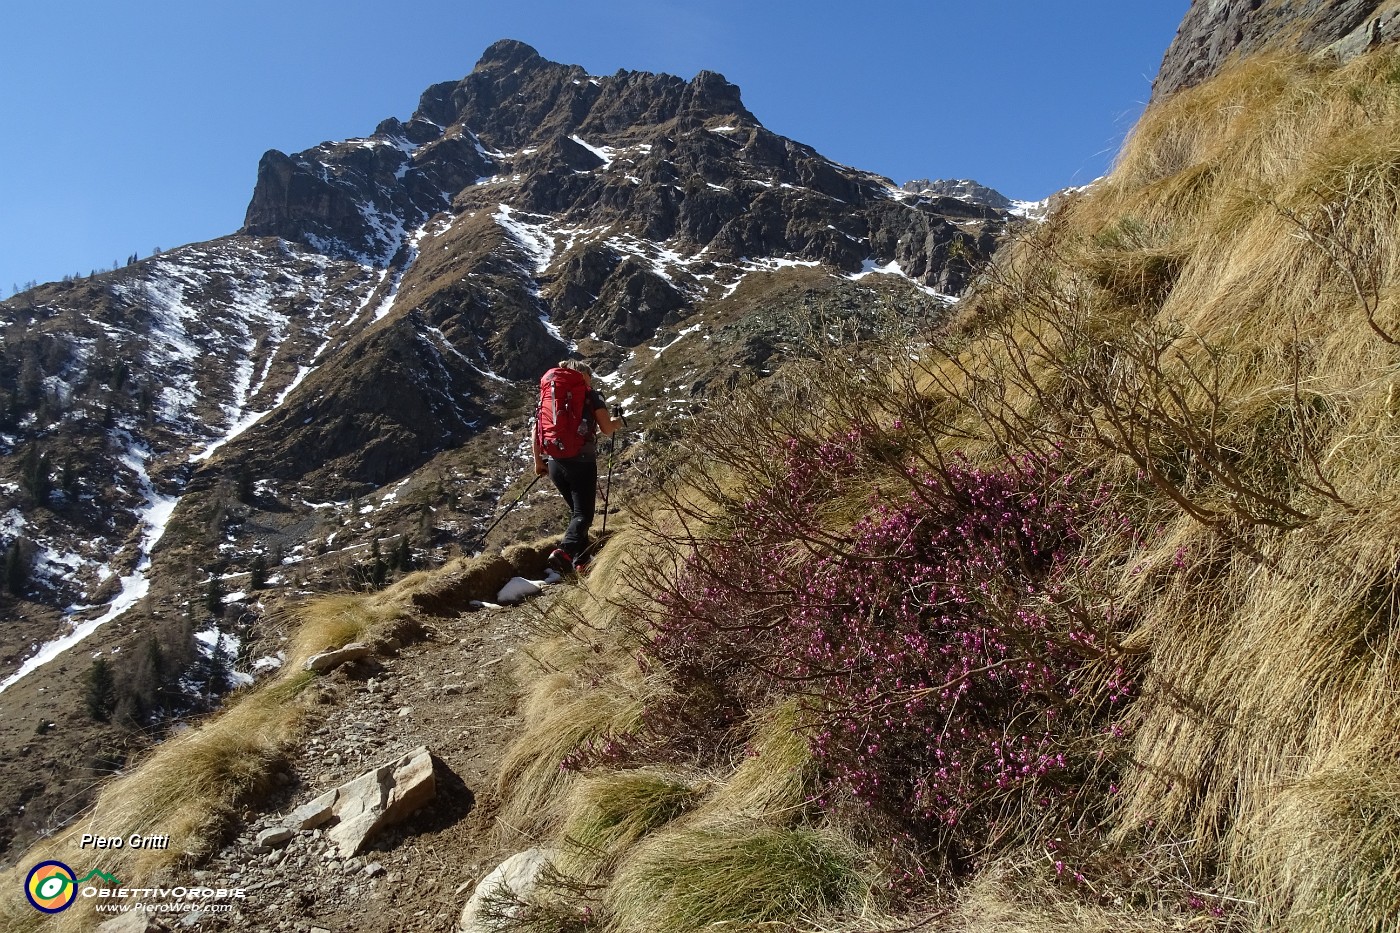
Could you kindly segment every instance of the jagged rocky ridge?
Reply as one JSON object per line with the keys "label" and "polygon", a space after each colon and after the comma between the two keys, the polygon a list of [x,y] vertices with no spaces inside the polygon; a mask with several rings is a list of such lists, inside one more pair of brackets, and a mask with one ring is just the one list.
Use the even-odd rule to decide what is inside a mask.
{"label": "jagged rocky ridge", "polygon": [[[541,370],[571,352],[589,359],[640,424],[684,410],[713,385],[768,371],[803,339],[808,320],[933,319],[964,286],[1013,219],[987,200],[933,189],[909,192],[768,131],[744,106],[737,87],[708,71],[690,80],[627,70],[605,78],[545,60],[522,42],[495,43],[465,79],[429,87],[410,120],[384,120],[369,137],[263,158],[243,230],[83,280],[42,286],[0,304],[0,546],[14,554],[24,579],[0,600],[12,623],[0,630],[0,749],[0,794],[6,803],[0,845],[80,808],[84,794],[61,790],[78,760],[112,757],[110,735],[83,713],[80,678],[96,651],[114,657],[123,691],[154,677],[140,647],[153,634],[175,670],[223,646],[242,671],[253,671],[255,657],[233,655],[256,636],[259,610],[247,587],[254,560],[270,561],[272,587],[346,586],[344,563],[382,537],[408,533],[423,558],[453,547],[487,516],[523,455],[523,412]],[[216,620],[197,605],[221,579],[232,609]],[[35,726],[62,719],[65,739],[35,745]],[[52,640],[73,628],[95,628],[79,650]],[[54,660],[9,683],[43,643]],[[149,721],[160,709],[140,705],[117,711],[129,724]]]}
{"label": "jagged rocky ridge", "polygon": [[1331,54],[1345,61],[1369,49],[1400,38],[1400,3],[1390,0],[1220,0],[1194,0],[1168,50],[1153,85],[1153,99],[1202,82],[1220,71],[1228,63],[1274,47],[1293,52]]}

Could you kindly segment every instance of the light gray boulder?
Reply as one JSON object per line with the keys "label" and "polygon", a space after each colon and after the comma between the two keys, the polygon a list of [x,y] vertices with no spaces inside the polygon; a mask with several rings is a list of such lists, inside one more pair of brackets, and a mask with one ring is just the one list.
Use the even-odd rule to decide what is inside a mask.
{"label": "light gray boulder", "polygon": [[284,821],[284,825],[293,830],[306,830],[329,824],[325,835],[336,848],[341,859],[358,855],[368,839],[381,830],[403,819],[436,797],[436,781],[432,756],[426,746],[420,746],[401,757],[370,770],[294,810]]}
{"label": "light gray boulder", "polygon": [[[489,873],[477,884],[471,897],[463,910],[459,923],[459,933],[498,933],[504,928],[497,917],[488,916],[486,908],[488,901],[506,899],[526,901],[538,885],[540,876],[558,854],[555,850],[535,847],[516,854],[508,858]],[[515,916],[507,907],[506,916]]]}

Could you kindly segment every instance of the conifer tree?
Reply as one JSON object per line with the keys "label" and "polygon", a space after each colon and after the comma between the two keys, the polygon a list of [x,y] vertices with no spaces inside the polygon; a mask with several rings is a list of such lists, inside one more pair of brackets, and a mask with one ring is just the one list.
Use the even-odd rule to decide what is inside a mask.
{"label": "conifer tree", "polygon": [[224,588],[220,574],[217,570],[212,570],[206,591],[204,605],[209,614],[217,617],[222,615],[224,607],[223,599],[226,594]]}
{"label": "conifer tree", "polygon": [[197,665],[196,680],[204,692],[213,696],[218,696],[228,692],[232,685],[232,669],[230,661],[223,647],[222,634],[219,634],[208,654],[204,656]]}
{"label": "conifer tree", "polygon": [[153,633],[148,637],[143,662],[143,691],[150,697],[152,705],[167,709],[174,707],[180,699],[176,678],[172,677],[165,654],[156,637]]}
{"label": "conifer tree", "polygon": [[117,700],[115,680],[110,665],[105,658],[99,657],[94,662],[86,675],[85,692],[85,704],[89,715],[93,720],[105,722],[109,720]]}
{"label": "conifer tree", "polygon": [[266,585],[267,571],[267,562],[263,554],[259,553],[253,558],[250,567],[249,591],[260,590]]}
{"label": "conifer tree", "polygon": [[381,553],[379,540],[376,536],[371,542],[370,553],[371,562],[368,571],[368,581],[371,588],[376,589],[382,588],[386,583],[389,568]]}
{"label": "conifer tree", "polygon": [[246,463],[241,463],[238,468],[235,479],[236,496],[239,501],[245,503],[252,503],[254,496],[254,487],[251,472]]}
{"label": "conifer tree", "polygon": [[6,589],[12,596],[23,596],[27,588],[30,568],[20,541],[16,539],[6,551],[4,567],[4,580]]}

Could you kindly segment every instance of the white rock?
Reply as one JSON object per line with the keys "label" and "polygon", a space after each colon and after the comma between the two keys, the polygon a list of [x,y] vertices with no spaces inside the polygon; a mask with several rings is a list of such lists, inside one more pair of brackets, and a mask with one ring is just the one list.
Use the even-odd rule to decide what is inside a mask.
{"label": "white rock", "polygon": [[536,887],[540,874],[558,854],[554,849],[532,848],[508,858],[481,880],[463,910],[459,923],[459,933],[496,933],[503,927],[483,914],[483,908],[488,898],[505,894],[518,899],[527,899]]}
{"label": "white rock", "polygon": [[336,789],[336,800],[332,810],[339,821],[327,831],[327,837],[338,849],[342,857],[356,856],[370,836],[387,826],[397,823],[435,797],[436,787],[433,763],[428,748],[420,746],[398,759],[367,772]]}
{"label": "white rock", "polygon": [[294,831],[286,826],[266,829],[259,833],[256,839],[256,845],[266,847],[270,849],[284,845],[294,837]]}
{"label": "white rock", "polygon": [[284,819],[284,825],[293,830],[309,830],[329,823],[324,837],[334,846],[322,855],[323,860],[356,856],[370,836],[382,829],[400,821],[436,796],[436,783],[431,754],[425,746],[419,746],[400,757],[363,774],[299,807]]}
{"label": "white rock", "polygon": [[284,824],[293,830],[306,830],[313,829],[329,821],[333,817],[332,808],[336,800],[337,792],[332,790],[297,808],[285,819]]}
{"label": "white rock", "polygon": [[369,656],[372,652],[368,645],[361,643],[353,643],[336,650],[314,655],[305,662],[304,669],[318,673],[327,673],[344,664],[362,659]]}
{"label": "white rock", "polygon": [[502,588],[497,595],[497,603],[514,603],[541,593],[541,586],[537,583],[522,577],[517,576],[510,579]]}

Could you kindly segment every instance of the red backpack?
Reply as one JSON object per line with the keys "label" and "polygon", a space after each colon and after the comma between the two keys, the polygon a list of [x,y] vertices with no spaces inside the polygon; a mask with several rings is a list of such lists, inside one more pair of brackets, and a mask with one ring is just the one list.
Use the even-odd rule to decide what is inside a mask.
{"label": "red backpack", "polygon": [[581,372],[566,368],[556,367],[547,371],[541,379],[536,426],[540,443],[545,455],[557,459],[565,459],[577,456],[594,434],[592,420],[586,417],[586,398],[589,386]]}

